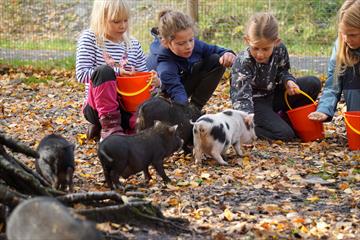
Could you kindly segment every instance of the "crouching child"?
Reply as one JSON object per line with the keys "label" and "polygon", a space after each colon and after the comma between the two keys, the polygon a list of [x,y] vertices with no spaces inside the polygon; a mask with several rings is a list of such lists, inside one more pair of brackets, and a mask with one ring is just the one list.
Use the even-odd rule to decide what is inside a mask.
{"label": "crouching child", "polygon": [[[256,135],[254,129],[253,116],[252,114],[248,114],[242,111],[230,110],[231,109],[215,114],[206,114],[201,117],[193,124],[194,146],[193,155],[197,164],[200,164],[204,155],[212,157],[222,165],[228,165],[228,163],[224,160],[222,155],[224,155],[229,146],[233,146],[238,155],[242,155],[241,144],[245,144],[250,143],[256,139]],[[240,161],[239,164],[243,164]]]}
{"label": "crouching child", "polygon": [[134,135],[112,135],[102,141],[99,146],[98,153],[99,158],[104,171],[105,179],[109,188],[114,189],[122,189],[118,177],[128,178],[129,176],[137,173],[143,171],[145,179],[148,182],[151,178],[148,168],[150,164],[154,167],[158,174],[161,176],[165,183],[170,181],[165,172],[163,166],[163,160],[182,147],[183,142],[176,132],[177,126],[178,125],[170,126],[157,120],[154,126]]}

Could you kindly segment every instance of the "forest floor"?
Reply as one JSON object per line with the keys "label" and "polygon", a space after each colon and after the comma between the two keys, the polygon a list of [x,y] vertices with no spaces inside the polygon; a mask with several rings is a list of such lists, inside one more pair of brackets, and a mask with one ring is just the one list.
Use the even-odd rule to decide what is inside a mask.
{"label": "forest floor", "polygon": [[[201,166],[195,164],[192,156],[177,152],[165,161],[165,171],[172,180],[171,184],[164,185],[155,171],[151,169],[153,180],[146,187],[141,173],[122,181],[127,188],[143,193],[146,199],[160,207],[166,217],[178,217],[186,219],[190,222],[189,229],[207,239],[276,239],[301,238],[356,239],[360,234],[359,217],[360,209],[360,155],[359,151],[348,151],[346,133],[341,113],[344,110],[341,103],[333,122],[325,124],[325,139],[307,143],[257,140],[252,146],[244,146],[244,156],[237,156],[232,149],[228,152],[229,166],[220,166],[212,159],[205,160]],[[87,141],[85,135],[87,124],[81,112],[84,95],[84,86],[76,82],[73,72],[54,70],[50,72],[40,71],[29,67],[16,69],[1,68],[0,74],[0,130],[35,149],[41,139],[46,135],[52,133],[59,133],[76,145],[75,155],[76,169],[74,176],[75,192],[102,191],[108,190],[97,154],[97,144],[93,141]],[[97,225],[101,229],[113,233],[120,232],[129,238],[144,239],[174,239],[181,238],[188,239],[194,237],[189,235],[177,236],[166,236],[154,229],[145,231],[133,226],[105,223]],[[207,113],[214,113],[230,107],[228,76],[227,74],[205,108]],[[47,79],[50,75],[53,80],[43,83],[28,83],[29,76],[40,79]],[[30,167],[34,168],[33,160],[22,158]],[[242,167],[236,163],[240,158],[243,162]]]}

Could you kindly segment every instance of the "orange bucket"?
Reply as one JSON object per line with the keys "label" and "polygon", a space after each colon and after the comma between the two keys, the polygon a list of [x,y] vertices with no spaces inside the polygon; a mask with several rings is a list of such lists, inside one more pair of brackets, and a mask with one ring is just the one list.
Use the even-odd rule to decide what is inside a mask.
{"label": "orange bucket", "polygon": [[346,124],[347,136],[349,148],[351,150],[360,150],[360,130],[357,129],[360,129],[360,111],[352,111],[350,112],[345,112],[344,117],[345,122]]}
{"label": "orange bucket", "polygon": [[123,75],[117,77],[117,91],[121,96],[122,102],[125,110],[129,112],[135,112],[138,106],[151,97],[150,90],[151,83],[153,74],[155,74],[151,72],[136,72],[131,75]]}
{"label": "orange bucket", "polygon": [[298,91],[302,94],[311,100],[314,103],[307,105],[292,109],[288,103],[287,94],[285,90],[285,101],[290,110],[287,111],[287,114],[291,122],[295,132],[301,139],[304,142],[314,141],[315,140],[324,138],[324,132],[323,123],[315,121],[308,119],[308,115],[312,112],[316,111],[316,107],[317,105],[313,99],[309,95],[299,89]]}

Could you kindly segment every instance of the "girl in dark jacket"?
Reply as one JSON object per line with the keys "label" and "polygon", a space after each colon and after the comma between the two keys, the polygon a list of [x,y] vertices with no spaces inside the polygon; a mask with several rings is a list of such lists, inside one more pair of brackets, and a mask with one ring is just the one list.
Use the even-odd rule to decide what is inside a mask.
{"label": "girl in dark jacket", "polygon": [[278,33],[278,24],[276,19],[271,13],[257,13],[252,16],[248,23],[245,33],[244,40],[248,46],[247,49],[239,53],[232,68],[232,76],[230,92],[233,108],[237,110],[241,110],[254,115],[255,130],[257,137],[265,139],[293,140],[296,136],[294,130],[287,120],[283,113],[290,109],[286,105],[284,99],[285,90],[289,96],[290,106],[297,107],[312,103],[308,99],[301,95],[298,90],[304,91],[315,100],[321,89],[321,84],[319,79],[315,77],[306,77],[296,78],[289,72],[290,68],[289,56],[286,47],[279,38]]}
{"label": "girl in dark jacket", "polygon": [[162,85],[162,91],[164,95],[170,97],[172,101],[184,105],[188,104],[190,97],[190,103],[199,109],[203,107],[211,97],[217,86],[224,72],[226,67],[231,67],[236,57],[232,51],[214,45],[210,45],[195,38],[195,26],[193,21],[189,16],[177,11],[166,10],[159,13],[159,23],[158,28],[155,28],[151,31],[155,38],[150,47],[150,53],[147,59],[147,67],[152,70],[156,70],[159,75]]}

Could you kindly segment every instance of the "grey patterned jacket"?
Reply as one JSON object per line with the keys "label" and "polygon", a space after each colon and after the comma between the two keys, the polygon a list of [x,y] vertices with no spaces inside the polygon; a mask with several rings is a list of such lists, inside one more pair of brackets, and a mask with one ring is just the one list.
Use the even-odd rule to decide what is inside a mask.
{"label": "grey patterned jacket", "polygon": [[239,53],[232,68],[231,75],[230,95],[232,103],[234,109],[244,111],[248,113],[254,113],[253,104],[253,99],[267,96],[273,94],[277,84],[285,84],[289,80],[296,82],[296,80],[293,75],[289,71],[290,67],[289,56],[285,45],[281,43],[281,44],[274,48],[273,53],[268,64],[257,63],[255,60],[250,54],[249,48]]}

